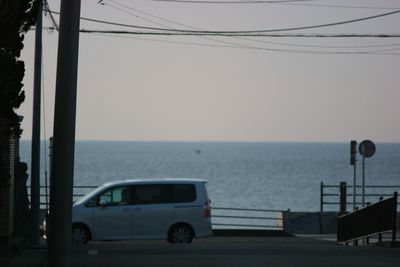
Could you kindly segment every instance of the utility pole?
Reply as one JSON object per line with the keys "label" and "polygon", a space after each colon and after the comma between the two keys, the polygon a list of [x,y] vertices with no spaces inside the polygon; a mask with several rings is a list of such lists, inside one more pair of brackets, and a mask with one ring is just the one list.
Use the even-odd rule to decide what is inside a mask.
{"label": "utility pole", "polygon": [[37,17],[35,33],[35,45],[34,68],[34,81],[33,104],[32,136],[31,151],[31,219],[33,232],[32,241],[33,244],[39,244],[40,197],[40,132],[41,122],[40,118],[41,106],[41,82],[42,60],[42,8],[43,4],[42,0],[39,0],[38,16]]}
{"label": "utility pole", "polygon": [[48,257],[47,266],[67,267],[71,267],[71,258],[72,242],[71,237],[73,178],[74,164],[76,105],[79,39],[80,0],[62,0],[60,11],[60,25],[58,47],[57,70],[54,122],[53,137],[53,146],[52,169],[50,187],[50,207],[49,230]]}

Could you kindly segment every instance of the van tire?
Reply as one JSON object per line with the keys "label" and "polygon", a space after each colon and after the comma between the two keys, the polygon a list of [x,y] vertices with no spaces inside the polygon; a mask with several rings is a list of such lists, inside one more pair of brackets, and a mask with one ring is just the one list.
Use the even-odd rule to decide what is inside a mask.
{"label": "van tire", "polygon": [[170,228],[167,240],[168,242],[173,244],[182,243],[191,243],[194,237],[194,232],[191,226],[187,224],[178,224],[174,225]]}
{"label": "van tire", "polygon": [[73,244],[78,245],[86,244],[90,239],[90,232],[87,226],[82,224],[73,224],[72,229],[72,240]]}

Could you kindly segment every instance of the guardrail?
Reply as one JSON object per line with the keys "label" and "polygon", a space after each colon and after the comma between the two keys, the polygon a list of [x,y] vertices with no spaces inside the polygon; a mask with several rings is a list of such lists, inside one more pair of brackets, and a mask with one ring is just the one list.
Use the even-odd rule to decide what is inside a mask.
{"label": "guardrail", "polygon": [[[288,212],[289,210],[258,209],[242,208],[216,207],[212,207],[212,213],[213,229],[215,225],[219,229],[266,229],[283,230],[283,212]],[[75,201],[80,197],[84,196],[89,191],[98,187],[96,186],[74,186],[73,201]],[[40,206],[42,210],[46,210],[48,207],[48,196],[46,192],[50,192],[48,187],[46,191],[46,186],[40,186]],[[30,197],[29,192],[28,195]]]}
{"label": "guardrail", "polygon": [[353,241],[356,246],[359,239],[365,238],[367,245],[369,242],[369,237],[378,236],[378,241],[382,241],[382,233],[391,232],[392,234],[391,242],[393,246],[396,242],[397,212],[397,192],[394,192],[393,197],[383,200],[377,202],[360,209],[339,216],[337,220],[337,243],[346,243]]}
{"label": "guardrail", "polygon": [[212,207],[212,212],[213,226],[224,228],[241,228],[268,229],[283,230],[283,214],[284,210],[255,209],[237,208]]}
{"label": "guardrail", "polygon": [[[335,211],[339,211],[340,203],[340,185],[325,184],[321,181],[320,188],[320,212],[325,211],[325,205],[330,207],[335,206],[338,207],[333,210]],[[365,185],[365,194],[366,204],[367,202],[371,203],[379,201],[379,197],[388,197],[392,196],[394,191],[400,191],[400,185]],[[347,188],[346,198],[352,201],[346,201],[346,205],[351,208],[346,210],[352,210],[353,202],[352,203],[353,191],[353,186],[347,184],[346,188]],[[362,194],[360,193],[356,193],[356,206],[361,206],[362,204],[361,200]],[[362,186],[356,186],[356,190],[361,193]]]}

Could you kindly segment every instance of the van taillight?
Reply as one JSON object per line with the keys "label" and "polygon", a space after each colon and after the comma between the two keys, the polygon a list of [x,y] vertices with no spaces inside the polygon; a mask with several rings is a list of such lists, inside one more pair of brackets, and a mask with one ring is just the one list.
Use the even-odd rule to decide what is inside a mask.
{"label": "van taillight", "polygon": [[211,216],[211,207],[210,205],[211,201],[209,200],[207,200],[204,205],[204,217],[206,218],[210,218]]}

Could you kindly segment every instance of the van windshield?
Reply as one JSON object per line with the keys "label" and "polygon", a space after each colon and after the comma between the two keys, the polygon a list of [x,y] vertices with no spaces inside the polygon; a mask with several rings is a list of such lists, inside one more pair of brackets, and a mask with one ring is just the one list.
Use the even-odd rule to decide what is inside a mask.
{"label": "van windshield", "polygon": [[103,185],[101,186],[100,186],[92,190],[88,193],[81,197],[77,200],[73,202],[73,204],[78,205],[83,203],[89,199],[100,191],[104,189],[105,186]]}

